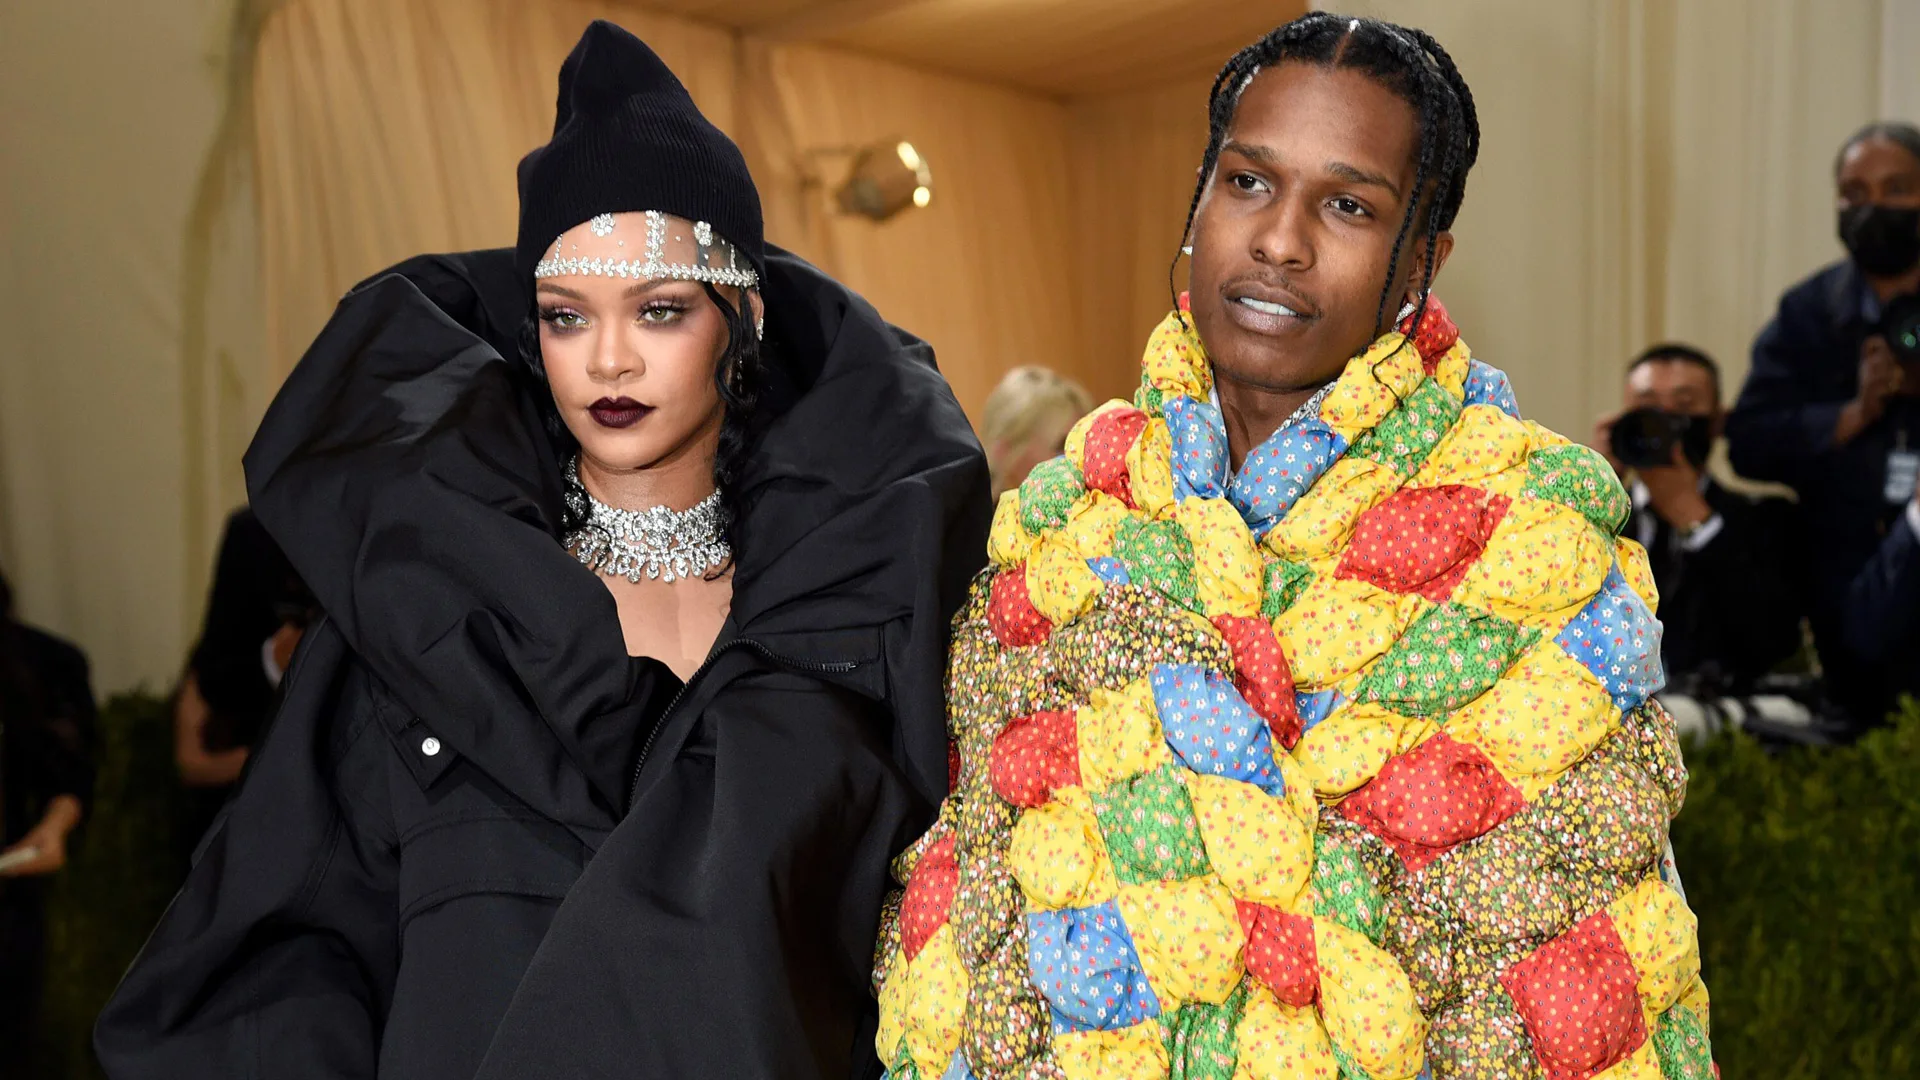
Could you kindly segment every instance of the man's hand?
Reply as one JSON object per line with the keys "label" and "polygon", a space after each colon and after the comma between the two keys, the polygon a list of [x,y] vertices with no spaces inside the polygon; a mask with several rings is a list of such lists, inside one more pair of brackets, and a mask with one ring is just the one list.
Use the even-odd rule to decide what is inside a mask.
{"label": "man's hand", "polygon": [[0,872],[0,876],[22,877],[47,875],[57,872],[66,865],[67,836],[81,817],[81,803],[73,795],[60,795],[53,799],[41,821],[19,841],[0,854],[10,854],[23,849],[33,849],[38,853],[34,859]]}
{"label": "man's hand", "polygon": [[[270,649],[274,670],[284,674],[291,662],[292,657],[303,635],[303,628],[291,622],[281,624],[272,637]],[[276,685],[279,680],[274,678]]]}
{"label": "man's hand", "polygon": [[1685,458],[1680,447],[1675,445],[1669,465],[1638,470],[1640,479],[1647,486],[1653,511],[1671,527],[1683,533],[1697,527],[1710,519],[1714,512],[1700,491],[1701,471]]}
{"label": "man's hand", "polygon": [[1852,441],[1884,415],[1888,398],[1902,391],[1906,375],[1883,335],[1873,335],[1863,341],[1858,371],[1858,388],[1854,399],[1844,406],[1835,433],[1836,442],[1842,444]]}
{"label": "man's hand", "polygon": [[1613,453],[1611,435],[1614,424],[1623,416],[1624,412],[1616,412],[1600,419],[1595,426],[1590,446],[1601,454],[1613,468],[1617,476],[1624,478],[1628,469]]}

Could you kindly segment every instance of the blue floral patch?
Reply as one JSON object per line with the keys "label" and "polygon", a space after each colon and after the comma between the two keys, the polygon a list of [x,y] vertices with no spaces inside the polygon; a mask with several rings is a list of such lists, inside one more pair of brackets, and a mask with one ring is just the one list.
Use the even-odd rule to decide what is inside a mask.
{"label": "blue floral patch", "polygon": [[1644,602],[1630,589],[1616,563],[1596,596],[1566,625],[1556,639],[1557,645],[1596,676],[1623,713],[1637,707],[1665,683],[1660,654],[1662,628]]}
{"label": "blue floral patch", "polygon": [[1086,560],[1088,566],[1097,576],[1109,585],[1131,585],[1131,576],[1125,564],[1119,560],[1111,557],[1094,557]]}
{"label": "blue floral patch", "polygon": [[1469,367],[1469,374],[1464,387],[1464,404],[1468,406],[1482,404],[1495,406],[1516,419],[1520,419],[1520,411],[1508,377],[1504,372],[1478,360],[1471,360]]}
{"label": "blue floral patch", "polygon": [[1075,1031],[1118,1030],[1157,1017],[1162,1009],[1141,965],[1133,939],[1114,901],[1091,907],[1027,914],[1027,938],[1031,982],[1049,1002],[1056,1034]]}
{"label": "blue floral patch", "polygon": [[1250,707],[1231,681],[1199,665],[1160,665],[1154,668],[1149,682],[1168,746],[1190,771],[1206,775],[1219,776],[1247,782],[1277,797],[1284,793],[1284,782],[1274,759],[1272,740],[1267,722]]}
{"label": "blue floral patch", "polygon": [[1318,691],[1308,692],[1296,691],[1296,709],[1301,719],[1303,732],[1310,730],[1347,702],[1337,687],[1329,687]]}
{"label": "blue floral patch", "polygon": [[1217,407],[1182,395],[1165,402],[1162,412],[1169,428],[1174,491],[1177,501],[1192,497],[1217,498],[1225,496],[1230,460],[1223,417]]}

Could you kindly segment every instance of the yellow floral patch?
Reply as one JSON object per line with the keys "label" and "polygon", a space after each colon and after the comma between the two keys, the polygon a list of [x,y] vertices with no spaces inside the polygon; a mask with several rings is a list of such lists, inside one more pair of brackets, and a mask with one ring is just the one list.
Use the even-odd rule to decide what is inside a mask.
{"label": "yellow floral patch", "polygon": [[1216,877],[1202,876],[1184,880],[1121,886],[1116,900],[1140,956],[1142,968],[1155,991],[1164,1015],[1188,1002],[1222,1003],[1241,980],[1243,938],[1232,896]]}
{"label": "yellow floral patch", "polygon": [[1456,399],[1464,399],[1466,382],[1471,373],[1471,352],[1464,339],[1456,339],[1435,367],[1433,378]]}
{"label": "yellow floral patch", "polygon": [[1004,567],[1013,566],[1025,561],[1035,539],[1024,527],[1021,518],[1018,487],[1003,492],[997,503],[990,532],[988,554],[994,565]]}
{"label": "yellow floral patch", "polygon": [[1037,610],[1057,627],[1089,612],[1104,583],[1090,568],[1066,532],[1057,531],[1044,534],[1031,550],[1025,572],[1030,601]]}
{"label": "yellow floral patch", "polygon": [[1486,610],[1526,627],[1557,633],[1600,589],[1614,562],[1611,544],[1577,511],[1541,499],[1515,498],[1481,555],[1464,576],[1452,599],[1457,603]]}
{"label": "yellow floral patch", "polygon": [[1365,352],[1349,361],[1341,377],[1322,405],[1321,418],[1349,442],[1362,432],[1377,425],[1405,398],[1412,394],[1424,375],[1421,359],[1417,351],[1397,332],[1389,332],[1371,345]]}
{"label": "yellow floral patch", "polygon": [[1129,516],[1130,510],[1118,499],[1099,490],[1090,490],[1078,500],[1069,511],[1067,523],[1062,532],[1083,559],[1111,556],[1116,533],[1120,525]]}
{"label": "yellow floral patch", "polygon": [[1110,785],[1156,769],[1171,760],[1149,685],[1144,677],[1130,683],[1118,692],[1097,688],[1091,692],[1088,704],[1077,712],[1077,735],[1082,783],[1091,790],[1101,790]]}
{"label": "yellow floral patch", "polygon": [[1477,746],[1529,800],[1537,796],[1616,728],[1620,714],[1604,687],[1550,638],[1542,638],[1489,691],[1448,717],[1445,729],[1451,738]]}
{"label": "yellow floral patch", "polygon": [[1199,599],[1207,616],[1257,616],[1261,605],[1263,564],[1258,551],[1237,510],[1225,499],[1188,498],[1176,505],[1174,519],[1190,537],[1194,550],[1194,572]]}
{"label": "yellow floral patch", "polygon": [[1267,533],[1264,542],[1273,553],[1295,562],[1315,562],[1331,559],[1342,553],[1360,514],[1386,499],[1401,486],[1401,478],[1391,467],[1358,456],[1343,456],[1320,477],[1279,524]]}
{"label": "yellow floral patch", "polygon": [[1514,495],[1524,488],[1529,478],[1524,464],[1531,445],[1523,424],[1492,405],[1472,405],[1467,406],[1424,463],[1408,486],[1418,488],[1463,485],[1492,490],[1488,485],[1497,478],[1510,473],[1512,491],[1495,493]]}
{"label": "yellow floral patch", "polygon": [[1419,1010],[1409,978],[1391,956],[1359,934],[1329,919],[1314,919],[1315,945],[1321,974],[1322,1010],[1329,1038],[1368,1075],[1379,1080],[1410,1080],[1421,1072],[1427,1024]]}
{"label": "yellow floral patch", "polygon": [[1169,397],[1184,394],[1199,401],[1207,401],[1212,388],[1211,366],[1200,345],[1197,334],[1193,334],[1178,311],[1168,313],[1152,332],[1143,355],[1143,378],[1151,386]]}
{"label": "yellow floral patch", "polygon": [[904,1038],[908,1052],[924,1075],[941,1075],[960,1042],[967,992],[966,974],[956,948],[953,926],[947,925],[936,931],[909,966],[908,980],[911,985],[911,996],[906,1009]]}
{"label": "yellow floral patch", "polygon": [[1014,828],[1008,857],[1015,877],[1033,909],[1044,910],[1091,906],[1112,898],[1119,886],[1088,795],[1083,788],[1072,787],[1056,791],[1052,802],[1023,814]]}
{"label": "yellow floral patch", "polygon": [[1293,911],[1311,877],[1314,861],[1311,822],[1302,822],[1288,802],[1245,783],[1228,778],[1195,774],[1188,779],[1188,788],[1210,863],[1234,898]]}
{"label": "yellow floral patch", "polygon": [[1356,705],[1339,710],[1308,731],[1292,752],[1316,794],[1323,800],[1337,800],[1371,780],[1390,757],[1416,747],[1438,729],[1430,722],[1399,716],[1378,705]]}
{"label": "yellow floral patch", "polygon": [[1651,568],[1648,553],[1638,542],[1623,537],[1615,540],[1615,552],[1617,563],[1628,586],[1646,605],[1650,612],[1658,613],[1659,593]]}
{"label": "yellow floral patch", "polygon": [[1697,983],[1700,970],[1696,918],[1679,894],[1656,878],[1649,878],[1609,905],[1608,911],[1617,933],[1640,976],[1638,988],[1649,1009],[1655,1014],[1664,1013]]}
{"label": "yellow floral patch", "polygon": [[1114,1031],[1069,1032],[1055,1037],[1053,1047],[1056,1062],[1069,1080],[1163,1080],[1168,1075],[1169,1061],[1158,1021],[1151,1021]]}
{"label": "yellow floral patch", "polygon": [[1171,465],[1171,440],[1166,422],[1157,416],[1150,419],[1145,428],[1129,449],[1126,456],[1132,494],[1136,507],[1150,515],[1161,515],[1173,502],[1173,485]]}
{"label": "yellow floral patch", "polygon": [[1238,1062],[1233,1080],[1339,1080],[1339,1065],[1317,1011],[1313,1008],[1295,1008],[1279,1002],[1265,987],[1251,986],[1237,1036]]}
{"label": "yellow floral patch", "polygon": [[1367,582],[1336,578],[1330,573],[1316,573],[1315,579],[1291,608],[1274,621],[1274,630],[1284,649],[1296,686],[1308,690],[1337,685],[1382,656],[1430,604],[1418,595],[1391,593]]}

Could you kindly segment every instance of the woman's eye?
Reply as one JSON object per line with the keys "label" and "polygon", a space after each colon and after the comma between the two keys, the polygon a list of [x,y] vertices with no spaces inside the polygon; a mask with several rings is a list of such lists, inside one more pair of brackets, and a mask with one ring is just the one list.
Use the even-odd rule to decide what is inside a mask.
{"label": "woman's eye", "polygon": [[586,318],[579,313],[568,309],[549,308],[541,310],[540,319],[556,330],[573,330],[586,326]]}
{"label": "woman's eye", "polygon": [[674,321],[686,310],[678,304],[661,303],[648,305],[640,311],[639,317],[642,322],[657,324],[666,324]]}

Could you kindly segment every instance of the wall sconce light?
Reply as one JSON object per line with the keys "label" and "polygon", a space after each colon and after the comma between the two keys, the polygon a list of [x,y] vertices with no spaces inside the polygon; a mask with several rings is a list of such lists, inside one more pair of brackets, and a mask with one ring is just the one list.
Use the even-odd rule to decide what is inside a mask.
{"label": "wall sconce light", "polygon": [[927,163],[911,143],[900,139],[889,139],[858,148],[848,177],[834,194],[842,212],[863,216],[877,222],[886,221],[910,207],[924,208],[931,204],[932,192],[931,174]]}

